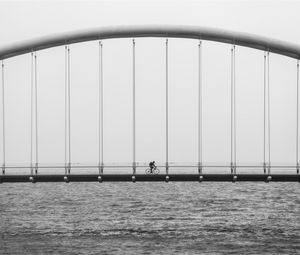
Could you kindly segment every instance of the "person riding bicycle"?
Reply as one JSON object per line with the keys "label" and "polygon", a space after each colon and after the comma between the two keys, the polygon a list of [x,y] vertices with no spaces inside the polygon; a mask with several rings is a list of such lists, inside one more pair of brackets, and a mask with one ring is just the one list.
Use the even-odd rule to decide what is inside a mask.
{"label": "person riding bicycle", "polygon": [[153,170],[156,168],[155,161],[153,161],[149,163],[149,165],[151,173],[153,173]]}

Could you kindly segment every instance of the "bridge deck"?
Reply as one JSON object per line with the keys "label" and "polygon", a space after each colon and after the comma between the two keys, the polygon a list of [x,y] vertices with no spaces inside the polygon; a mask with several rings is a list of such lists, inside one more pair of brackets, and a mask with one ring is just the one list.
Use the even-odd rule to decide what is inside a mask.
{"label": "bridge deck", "polygon": [[134,178],[132,174],[103,174],[99,179],[99,175],[93,174],[88,174],[50,175],[42,175],[40,174],[36,175],[0,175],[0,183],[11,182],[100,182],[130,182],[134,181],[139,182],[162,182],[166,181],[175,182],[195,182],[204,181],[213,182],[227,182],[238,181],[257,182],[300,182],[300,174],[273,174],[269,175],[263,174],[203,174],[188,174],[152,175],[138,174],[134,176]]}

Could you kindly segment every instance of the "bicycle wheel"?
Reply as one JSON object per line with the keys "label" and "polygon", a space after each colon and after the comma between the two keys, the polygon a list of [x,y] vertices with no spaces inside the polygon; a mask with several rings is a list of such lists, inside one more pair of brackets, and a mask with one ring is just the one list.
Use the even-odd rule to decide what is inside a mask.
{"label": "bicycle wheel", "polygon": [[153,173],[157,175],[158,174],[160,173],[160,170],[157,168],[156,167],[153,171]]}
{"label": "bicycle wheel", "polygon": [[151,169],[149,168],[148,167],[145,171],[146,174],[151,174]]}

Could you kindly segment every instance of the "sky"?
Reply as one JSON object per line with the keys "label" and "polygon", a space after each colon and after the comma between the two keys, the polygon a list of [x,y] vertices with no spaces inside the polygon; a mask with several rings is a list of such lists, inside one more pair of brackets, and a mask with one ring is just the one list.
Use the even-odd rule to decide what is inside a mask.
{"label": "sky", "polygon": [[[25,40],[63,32],[104,26],[154,24],[191,25],[210,27],[256,34],[300,45],[300,34],[297,27],[300,21],[300,1],[0,1],[0,47]],[[138,162],[147,162],[154,160],[161,164],[165,163],[165,63],[164,52],[165,38],[137,38],[136,43],[136,83],[137,95],[136,141]],[[170,162],[197,162],[197,112],[198,40],[170,39],[169,44],[169,110],[169,158]],[[103,40],[104,60],[104,162],[132,162],[132,43],[131,39]],[[98,41],[71,45],[71,128],[71,148],[72,162],[98,164]],[[229,164],[230,160],[230,45],[203,41],[203,161]],[[236,52],[237,131],[237,161],[241,163],[262,164],[263,156],[263,52],[238,46]],[[39,164],[64,163],[64,46],[37,52],[38,68],[38,118]],[[296,60],[271,53],[270,57],[271,131],[271,162],[295,164],[296,142]],[[5,61],[6,115],[6,164],[30,164],[30,54],[25,54]]]}

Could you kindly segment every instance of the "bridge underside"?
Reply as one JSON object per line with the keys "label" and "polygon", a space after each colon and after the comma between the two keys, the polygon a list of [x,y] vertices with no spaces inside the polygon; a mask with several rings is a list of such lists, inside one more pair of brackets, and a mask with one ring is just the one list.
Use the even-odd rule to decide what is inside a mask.
{"label": "bridge underside", "polygon": [[300,174],[273,174],[269,175],[265,174],[195,174],[181,174],[159,175],[151,175],[139,174],[135,175],[129,174],[105,174],[101,175],[91,174],[88,175],[84,174],[75,174],[63,175],[4,175],[0,176],[0,183],[11,182],[73,182],[240,182],[238,181],[245,182],[300,182]]}

